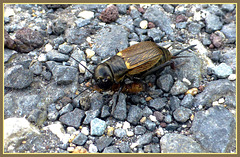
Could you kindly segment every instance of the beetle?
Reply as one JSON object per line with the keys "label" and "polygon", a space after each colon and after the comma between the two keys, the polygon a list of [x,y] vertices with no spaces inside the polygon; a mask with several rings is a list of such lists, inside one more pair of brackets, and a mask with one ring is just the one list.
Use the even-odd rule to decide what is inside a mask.
{"label": "beetle", "polygon": [[[132,78],[135,76],[142,78],[168,65],[173,65],[173,61],[171,59],[179,58],[184,56],[175,56],[182,52],[191,48],[196,45],[189,46],[188,48],[184,49],[173,55],[169,51],[169,50],[163,47],[159,46],[154,42],[150,41],[144,41],[137,44],[131,46],[119,52],[113,56],[109,59],[102,63],[98,64],[94,71],[93,76],[96,84],[95,89],[99,91],[105,91],[109,90],[116,84],[121,84],[126,77]],[[127,85],[126,88],[130,88]],[[144,88],[139,88],[142,89]]]}

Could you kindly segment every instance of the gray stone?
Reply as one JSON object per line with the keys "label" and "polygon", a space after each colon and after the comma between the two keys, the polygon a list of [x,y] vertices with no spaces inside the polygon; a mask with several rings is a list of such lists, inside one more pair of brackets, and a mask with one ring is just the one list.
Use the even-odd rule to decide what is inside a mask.
{"label": "gray stone", "polygon": [[129,111],[127,118],[127,121],[135,125],[137,124],[142,117],[142,109],[137,106],[133,105],[131,105]]}
{"label": "gray stone", "polygon": [[[107,58],[108,56],[112,56],[116,54],[115,51],[117,49],[120,51],[128,47],[128,38],[129,32],[126,31],[123,26],[118,26],[110,25],[108,26],[110,27],[101,29],[94,37],[93,41],[95,44],[93,45],[93,49],[96,53],[97,54],[103,58]],[[109,40],[110,39],[112,40]]]}
{"label": "gray stone", "polygon": [[222,4],[222,8],[224,11],[231,12],[235,9],[235,4]]}
{"label": "gray stone", "polygon": [[[127,97],[125,94],[121,93],[119,94],[118,103],[116,105],[115,109],[113,113],[113,117],[117,119],[122,120],[126,119],[127,115],[126,101],[126,97]],[[112,99],[116,98],[117,95],[112,96],[115,97]]]}
{"label": "gray stone", "polygon": [[223,79],[214,81],[208,83],[202,93],[196,95],[194,105],[194,107],[203,106],[208,106],[208,107],[212,106],[212,102],[216,101],[219,99],[223,97],[232,96],[234,97],[236,94],[236,88],[234,83],[226,79]]}
{"label": "gray stone", "polygon": [[171,94],[173,95],[177,95],[182,94],[186,92],[187,92],[188,88],[184,85],[184,83],[179,80],[177,80],[174,84],[170,91]]}
{"label": "gray stone", "polygon": [[188,25],[188,31],[192,34],[196,35],[200,33],[201,29],[202,26],[200,24],[196,23],[192,22],[194,23],[190,23],[190,25]]}
{"label": "gray stone", "polygon": [[175,96],[172,96],[170,99],[170,107],[172,111],[173,111],[180,107],[180,102],[181,102],[179,98]]}
{"label": "gray stone", "polygon": [[99,151],[101,152],[104,148],[109,146],[113,141],[113,138],[106,136],[102,136],[96,141],[96,145]]}
{"label": "gray stone", "polygon": [[235,143],[231,141],[236,138],[235,135],[235,129],[236,123],[234,117],[231,112],[226,109],[226,108],[216,106],[211,108],[210,108],[206,111],[200,111],[196,113],[191,130],[192,131],[195,138],[199,141],[202,146],[202,147],[211,152],[218,153],[228,153],[228,148],[235,144]]}
{"label": "gray stone", "polygon": [[90,123],[91,135],[94,135],[101,136],[104,132],[106,128],[106,122],[100,119],[96,118],[92,120],[91,121]]}
{"label": "gray stone", "polygon": [[170,4],[163,4],[163,7],[165,11],[169,13],[173,13],[174,11],[174,7]]}
{"label": "gray stone", "polygon": [[169,74],[164,75],[160,76],[157,80],[157,86],[163,90],[163,91],[168,92],[169,92],[173,85],[174,81],[171,75]]}
{"label": "gray stone", "polygon": [[229,24],[225,24],[222,28],[221,32],[223,32],[228,39],[231,39],[236,40],[236,24],[235,23],[231,23]]}
{"label": "gray stone", "polygon": [[132,16],[126,15],[128,16],[123,16],[117,19],[116,22],[119,23],[119,24],[124,26],[130,30],[130,32],[133,32],[134,31],[133,20],[131,17]]}
{"label": "gray stone", "polygon": [[180,23],[176,23],[176,28],[181,29],[185,29],[187,24],[187,22],[178,22]]}
{"label": "gray stone", "polygon": [[73,82],[75,80],[78,73],[78,70],[76,68],[68,66],[58,65],[54,67],[52,71],[53,75],[54,78],[58,85],[59,84],[69,84]]}
{"label": "gray stone", "polygon": [[119,129],[115,129],[114,131],[114,135],[117,137],[120,137],[121,138],[126,136],[127,134],[125,129],[117,128]]}
{"label": "gray stone", "polygon": [[87,136],[81,133],[80,133],[73,139],[72,143],[78,145],[84,145],[88,138]]}
{"label": "gray stone", "polygon": [[119,144],[119,148],[121,152],[122,153],[130,153],[131,151],[129,144],[126,142],[122,142]]}
{"label": "gray stone", "polygon": [[221,64],[213,68],[213,71],[215,75],[219,78],[226,78],[230,75],[231,75],[233,71],[232,68],[225,63],[221,63]]}
{"label": "gray stone", "polygon": [[59,113],[55,106],[57,105],[53,103],[51,104],[49,104],[48,107],[47,112],[48,110],[48,116],[47,114],[48,120],[52,121],[56,121],[60,114]]}
{"label": "gray stone", "polygon": [[34,72],[33,73],[33,74],[38,75],[40,75],[42,72],[42,67],[43,69],[42,65],[43,64],[38,61],[36,62],[32,65],[31,64],[30,71]]}
{"label": "gray stone", "polygon": [[187,94],[187,96],[186,94],[181,102],[181,105],[184,107],[188,108],[192,108],[193,106],[194,101],[194,97],[190,94]]}
{"label": "gray stone", "polygon": [[143,135],[138,138],[136,142],[137,143],[140,145],[142,145],[149,144],[152,140],[152,133],[147,133]]}
{"label": "gray stone", "polygon": [[18,53],[14,50],[12,50],[5,48],[4,51],[4,63],[6,63],[10,60],[13,55],[14,57],[14,54]]}
{"label": "gray stone", "polygon": [[184,123],[185,122],[189,119],[192,113],[193,112],[189,109],[184,107],[181,107],[177,109],[173,112],[173,115],[176,120],[176,121]]}
{"label": "gray stone", "polygon": [[104,153],[119,153],[119,150],[114,146],[108,146],[110,147],[106,147],[103,152]]}
{"label": "gray stone", "polygon": [[75,21],[74,21],[76,24],[78,28],[80,28],[87,25],[91,23],[90,19],[85,19],[79,18]]}
{"label": "gray stone", "polygon": [[69,28],[65,30],[65,37],[68,43],[73,44],[79,45],[83,43],[84,42],[85,42],[86,37],[89,36],[90,31],[82,27],[83,28]]}
{"label": "gray stone", "polygon": [[162,98],[158,98],[150,100],[149,107],[154,108],[154,109],[159,111],[160,110],[165,106],[167,105]]}
{"label": "gray stone", "polygon": [[145,106],[142,112],[143,112],[143,116],[146,117],[147,117],[153,114],[153,111],[147,106]]}
{"label": "gray stone", "polygon": [[165,122],[167,123],[171,123],[172,121],[172,116],[169,114],[167,114],[164,119]]}
{"label": "gray stone", "polygon": [[168,133],[170,134],[165,134],[161,139],[160,141],[161,153],[203,153],[206,152],[202,149],[200,144],[199,144],[190,137],[180,134],[172,133]]}
{"label": "gray stone", "polygon": [[68,126],[72,126],[76,128],[80,128],[79,127],[81,124],[82,120],[84,116],[84,111],[81,110],[77,108],[76,108],[71,112],[69,112],[63,115],[59,118],[59,121]]}
{"label": "gray stone", "polygon": [[104,105],[102,108],[101,113],[101,117],[104,118],[110,116],[109,107],[110,106]]}
{"label": "gray stone", "polygon": [[154,131],[156,127],[156,123],[152,122],[151,120],[147,119],[144,124],[148,130],[153,131]]}
{"label": "gray stone", "polygon": [[160,30],[156,28],[150,28],[152,29],[148,29],[147,33],[149,37],[151,37],[152,38],[154,42],[159,43],[161,40],[163,36],[164,38],[165,33],[164,33]]}
{"label": "gray stone", "polygon": [[220,20],[220,18],[216,15],[211,13],[207,13],[205,20],[206,22],[206,32],[210,33],[214,33],[213,32],[221,29],[223,25],[223,24]]}
{"label": "gray stone", "polygon": [[62,115],[69,112],[73,111],[73,107],[70,103],[68,104],[62,108],[59,112],[60,115]]}
{"label": "gray stone", "polygon": [[56,62],[68,61],[69,60],[69,56],[58,52],[57,50],[52,50],[48,52],[47,55],[47,59],[50,61],[58,61]]}
{"label": "gray stone", "polygon": [[146,132],[146,128],[144,126],[138,125],[134,128],[134,133],[137,135],[142,135]]}
{"label": "gray stone", "polygon": [[33,74],[30,70],[26,69],[21,65],[17,65],[7,69],[4,73],[4,86],[16,89],[20,89],[28,87],[32,82],[33,80]]}
{"label": "gray stone", "polygon": [[68,54],[73,50],[73,46],[64,44],[60,44],[62,45],[59,45],[58,50],[59,52],[64,54]]}
{"label": "gray stone", "polygon": [[83,124],[88,124],[101,113],[100,112],[99,110],[89,110],[85,112],[86,116],[83,122]]}

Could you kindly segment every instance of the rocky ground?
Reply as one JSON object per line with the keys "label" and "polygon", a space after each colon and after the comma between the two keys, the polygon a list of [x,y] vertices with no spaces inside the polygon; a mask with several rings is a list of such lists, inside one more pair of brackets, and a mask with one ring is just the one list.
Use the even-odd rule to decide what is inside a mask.
{"label": "rocky ground", "polygon": [[[169,4],[149,5],[125,4],[109,5],[105,4],[73,5],[55,5],[11,4],[5,4],[4,9],[4,98],[4,152],[19,153],[157,153],[236,153],[236,56],[236,6],[232,4],[217,5],[211,4]],[[195,47],[180,54],[192,57],[175,59],[176,70],[167,67],[159,74],[152,74],[146,77],[144,81],[153,85],[147,90],[136,94],[130,93],[122,93],[118,94],[111,91],[100,93],[91,90],[82,91],[86,88],[85,84],[91,80],[92,75],[69,56],[72,56],[92,70],[103,60],[116,54],[116,50],[122,50],[140,41],[148,40],[150,38],[160,46],[167,46],[172,45],[169,50],[174,53],[191,45],[196,45]],[[111,114],[112,106],[116,100],[117,105],[115,111]]]}

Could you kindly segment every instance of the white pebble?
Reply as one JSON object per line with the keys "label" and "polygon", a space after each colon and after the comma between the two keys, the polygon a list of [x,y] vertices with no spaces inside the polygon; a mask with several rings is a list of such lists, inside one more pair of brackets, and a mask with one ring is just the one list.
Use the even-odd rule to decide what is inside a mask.
{"label": "white pebble", "polygon": [[123,129],[127,130],[128,129],[130,128],[130,123],[126,121],[123,123]]}
{"label": "white pebble", "polygon": [[228,80],[232,81],[236,80],[236,74],[230,74],[228,78]]}
{"label": "white pebble", "polygon": [[85,19],[89,19],[94,18],[94,12],[90,11],[83,11],[79,13],[77,17],[80,17]]}
{"label": "white pebble", "polygon": [[122,126],[122,124],[118,122],[116,125],[116,128],[121,128]]}
{"label": "white pebble", "polygon": [[93,144],[90,144],[89,147],[89,153],[97,153],[98,149],[96,148],[98,147]]}
{"label": "white pebble", "polygon": [[219,105],[218,101],[214,101],[212,104],[212,106],[218,106]]}
{"label": "white pebble", "polygon": [[67,150],[69,152],[73,152],[75,148],[73,147],[68,147]]}
{"label": "white pebble", "polygon": [[204,106],[200,105],[199,104],[198,109],[202,109],[203,107]]}
{"label": "white pebble", "polygon": [[87,58],[90,58],[94,56],[95,54],[95,52],[94,51],[90,49],[86,49],[85,54],[86,52]]}
{"label": "white pebble", "polygon": [[190,86],[191,84],[191,83],[188,79],[184,78],[183,79],[182,81],[186,83],[186,84]]}
{"label": "white pebble", "polygon": [[45,52],[48,52],[52,50],[53,48],[51,44],[46,44],[44,48]]}
{"label": "white pebble", "polygon": [[162,127],[158,127],[160,128],[157,128],[155,132],[158,137],[161,137],[165,134]]}
{"label": "white pebble", "polygon": [[39,58],[38,56],[38,61],[42,62],[46,62],[47,60],[47,55],[45,54],[40,54]]}
{"label": "white pebble", "polygon": [[15,14],[14,10],[9,8],[8,8],[4,10],[4,16],[7,17],[14,16]]}
{"label": "white pebble", "polygon": [[139,43],[140,42],[132,41],[128,44],[130,44],[130,46],[134,45]]}
{"label": "white pebble", "polygon": [[151,121],[156,122],[157,120],[155,116],[151,115],[150,114],[149,118]]}
{"label": "white pebble", "polygon": [[144,20],[140,22],[140,28],[145,29],[147,29],[148,25],[148,21]]}
{"label": "white pebble", "polygon": [[225,101],[225,99],[224,98],[220,98],[218,101],[219,104],[223,104]]}
{"label": "white pebble", "polygon": [[68,134],[72,134],[77,130],[73,127],[67,127],[67,132]]}
{"label": "white pebble", "polygon": [[[85,61],[82,61],[80,62],[81,64],[79,64],[79,71],[80,71],[80,73],[85,73],[86,69],[85,68],[86,67],[86,62]],[[85,67],[81,66],[84,65]],[[81,64],[83,64],[81,65]]]}
{"label": "white pebble", "polygon": [[87,127],[83,127],[81,131],[81,133],[86,134],[84,135],[89,135],[89,129]]}
{"label": "white pebble", "polygon": [[132,131],[127,131],[127,136],[130,137],[134,135],[134,132]]}
{"label": "white pebble", "polygon": [[130,147],[132,149],[139,145],[138,143],[132,143]]}

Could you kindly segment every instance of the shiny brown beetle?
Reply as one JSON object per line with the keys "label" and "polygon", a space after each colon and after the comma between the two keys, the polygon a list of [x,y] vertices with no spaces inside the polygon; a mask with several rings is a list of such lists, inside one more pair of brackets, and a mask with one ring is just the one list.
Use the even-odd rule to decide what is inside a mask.
{"label": "shiny brown beetle", "polygon": [[[150,74],[153,73],[162,68],[169,65],[173,65],[173,61],[171,59],[179,58],[184,56],[177,56],[178,54],[195,46],[195,45],[190,46],[180,51],[173,55],[167,49],[162,47],[151,41],[144,41],[129,47],[119,52],[115,55],[109,59],[102,63],[98,64],[93,73],[90,71],[93,75],[93,78],[95,81],[93,89],[100,92],[110,90],[116,91],[116,88],[126,92],[131,92],[136,93],[141,91],[145,89],[144,85],[140,83],[135,83],[128,85],[123,84],[123,80],[127,77],[132,78],[136,76],[141,79]],[[87,68],[80,63],[84,67],[89,71]],[[73,59],[77,61],[74,57]]]}

